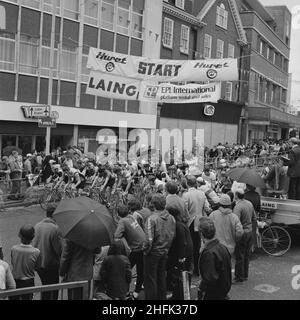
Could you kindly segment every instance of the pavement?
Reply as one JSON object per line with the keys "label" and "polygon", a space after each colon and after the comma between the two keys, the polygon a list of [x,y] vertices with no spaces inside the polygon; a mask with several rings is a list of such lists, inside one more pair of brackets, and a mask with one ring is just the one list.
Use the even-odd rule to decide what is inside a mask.
{"label": "pavement", "polygon": [[[280,257],[273,257],[261,252],[257,252],[253,254],[250,263],[249,280],[239,284],[233,285],[229,294],[231,300],[300,300],[300,231],[291,230],[292,242],[292,247],[286,254]],[[39,205],[29,207],[9,208],[4,212],[0,212],[0,236],[2,240],[4,254],[6,261],[10,262],[10,248],[15,244],[19,243],[18,234],[20,228],[23,224],[28,223],[34,225],[45,217],[45,211],[42,210]],[[192,281],[191,300],[197,299],[197,288],[199,283],[199,279],[193,277]],[[41,284],[38,276],[36,279],[36,285]]]}

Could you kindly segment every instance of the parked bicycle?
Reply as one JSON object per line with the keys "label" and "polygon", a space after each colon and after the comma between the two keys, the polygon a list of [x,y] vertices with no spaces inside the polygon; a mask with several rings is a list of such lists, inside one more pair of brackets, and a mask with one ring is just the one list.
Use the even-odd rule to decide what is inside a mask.
{"label": "parked bicycle", "polygon": [[263,251],[270,255],[278,257],[283,255],[290,249],[291,243],[291,238],[288,232],[285,228],[276,225],[272,225],[272,221],[270,217],[275,211],[270,209],[271,210],[263,209],[259,215],[257,223],[258,223],[257,239],[258,247],[259,248],[263,249]]}

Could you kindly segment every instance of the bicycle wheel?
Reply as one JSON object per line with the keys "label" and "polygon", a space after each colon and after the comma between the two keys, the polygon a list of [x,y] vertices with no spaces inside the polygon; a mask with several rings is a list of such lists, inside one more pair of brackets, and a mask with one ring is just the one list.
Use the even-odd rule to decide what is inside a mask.
{"label": "bicycle wheel", "polygon": [[287,252],[290,248],[291,244],[291,238],[289,234],[284,228],[277,226],[270,226],[263,231],[261,235],[261,245],[263,250],[268,254],[274,256],[281,256]]}
{"label": "bicycle wheel", "polygon": [[48,190],[50,189],[46,190],[45,190],[41,197],[39,201],[41,208],[46,211],[48,206],[47,204],[49,197],[51,197],[52,190]]}
{"label": "bicycle wheel", "polygon": [[53,190],[45,194],[44,198],[43,196],[40,203],[40,204],[43,209],[46,210],[51,206],[55,206],[61,199],[61,195],[57,190]]}

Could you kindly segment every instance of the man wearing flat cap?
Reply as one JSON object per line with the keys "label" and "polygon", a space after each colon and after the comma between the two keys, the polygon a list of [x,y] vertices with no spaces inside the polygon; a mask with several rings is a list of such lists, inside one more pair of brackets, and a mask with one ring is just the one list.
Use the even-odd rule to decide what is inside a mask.
{"label": "man wearing flat cap", "polygon": [[300,145],[299,147],[300,140],[294,137],[289,140],[292,144],[292,149],[289,154],[289,160],[287,161],[288,167],[287,175],[290,177],[290,180],[288,196],[289,199],[300,200]]}

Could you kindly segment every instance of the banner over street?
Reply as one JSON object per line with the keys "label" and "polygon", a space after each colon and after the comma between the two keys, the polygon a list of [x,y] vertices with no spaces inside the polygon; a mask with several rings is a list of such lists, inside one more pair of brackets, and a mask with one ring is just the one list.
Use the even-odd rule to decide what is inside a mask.
{"label": "banner over street", "polygon": [[175,60],[157,59],[121,54],[114,52],[94,48],[90,48],[88,60],[87,64],[87,68],[108,74],[124,77],[142,80],[173,82],[180,81],[238,81],[238,66],[237,59],[230,58],[220,59],[192,60]]}

